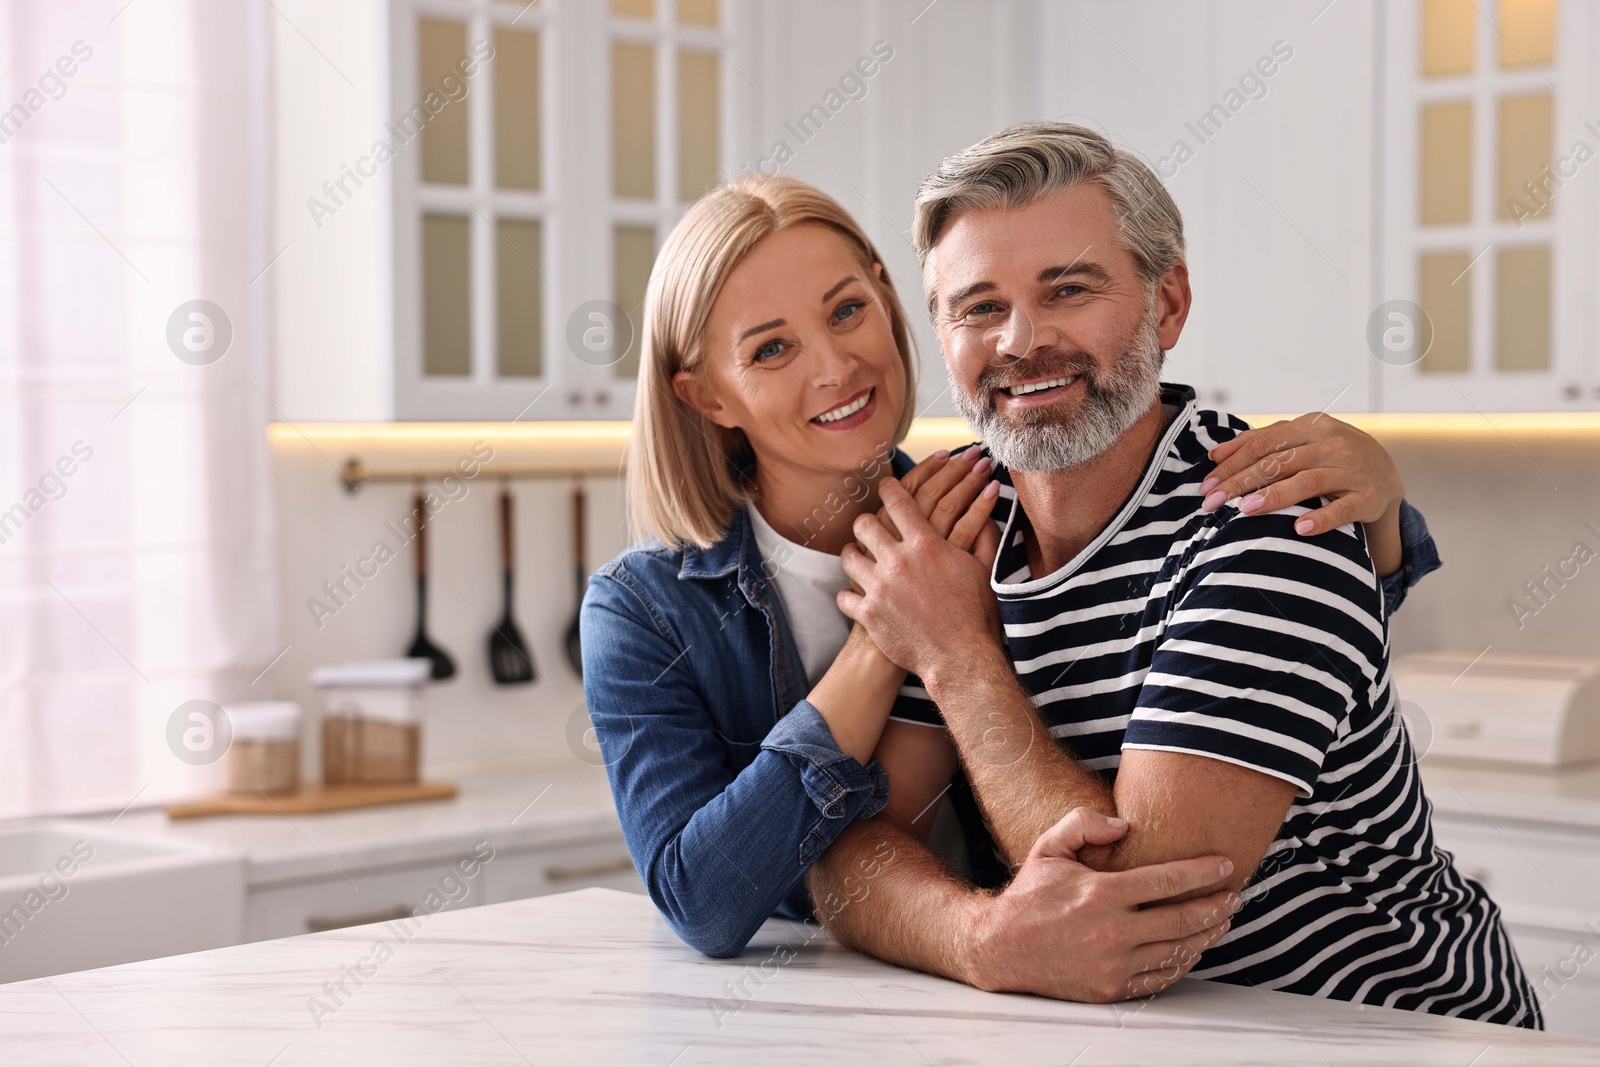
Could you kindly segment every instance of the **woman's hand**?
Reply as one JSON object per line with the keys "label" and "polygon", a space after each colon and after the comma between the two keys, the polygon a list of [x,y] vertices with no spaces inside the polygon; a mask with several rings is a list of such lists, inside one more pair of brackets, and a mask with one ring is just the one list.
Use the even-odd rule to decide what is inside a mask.
{"label": "woman's hand", "polygon": [[[989,520],[999,495],[999,485],[993,479],[993,462],[974,446],[953,457],[943,449],[922,461],[900,480],[902,486],[910,492],[924,515],[940,535],[966,551],[975,551],[991,560],[998,545],[998,531]],[[895,536],[900,536],[886,508],[879,508],[878,517]]]}
{"label": "woman's hand", "polygon": [[1303,536],[1313,536],[1354,521],[1365,525],[1370,549],[1379,574],[1391,574],[1401,563],[1398,515],[1405,488],[1391,456],[1374,437],[1326,413],[1309,413],[1293,420],[1248,430],[1210,450],[1209,456],[1219,465],[1201,485],[1204,511],[1214,511],[1227,500],[1242,496],[1239,509],[1246,514],[1271,512],[1316,496],[1327,497],[1329,503],[1298,518],[1294,529]]}

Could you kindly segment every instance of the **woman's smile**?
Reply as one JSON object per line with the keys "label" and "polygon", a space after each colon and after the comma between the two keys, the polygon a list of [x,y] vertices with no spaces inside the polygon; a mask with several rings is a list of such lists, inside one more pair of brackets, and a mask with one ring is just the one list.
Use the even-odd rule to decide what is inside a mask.
{"label": "woman's smile", "polygon": [[853,429],[870,421],[877,410],[877,388],[873,387],[861,391],[810,420],[811,424],[828,431],[835,432]]}

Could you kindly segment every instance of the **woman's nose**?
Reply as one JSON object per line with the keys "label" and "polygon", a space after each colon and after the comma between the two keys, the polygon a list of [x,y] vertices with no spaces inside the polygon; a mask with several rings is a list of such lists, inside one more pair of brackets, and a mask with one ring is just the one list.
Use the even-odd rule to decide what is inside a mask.
{"label": "woman's nose", "polygon": [[829,337],[812,346],[814,357],[812,375],[817,385],[834,385],[848,380],[859,360],[840,339]]}

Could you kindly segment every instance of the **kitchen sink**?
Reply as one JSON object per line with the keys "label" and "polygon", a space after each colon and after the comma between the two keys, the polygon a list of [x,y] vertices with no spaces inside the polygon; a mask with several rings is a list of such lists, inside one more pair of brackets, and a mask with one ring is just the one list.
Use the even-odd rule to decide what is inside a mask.
{"label": "kitchen sink", "polygon": [[245,890],[243,855],[164,838],[148,838],[66,820],[0,824],[0,983],[236,944],[242,940]]}

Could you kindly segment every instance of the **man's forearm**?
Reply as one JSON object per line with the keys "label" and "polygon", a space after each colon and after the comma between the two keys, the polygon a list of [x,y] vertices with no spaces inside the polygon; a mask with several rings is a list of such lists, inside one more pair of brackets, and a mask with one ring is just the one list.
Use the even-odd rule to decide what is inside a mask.
{"label": "man's forearm", "polygon": [[1118,814],[1111,790],[1097,773],[1084,767],[1046,731],[1029,697],[1022,688],[1002,650],[993,647],[923,681],[940,708],[992,833],[1013,870],[1021,864],[1040,835],[1074,807],[1086,807],[1110,816]]}
{"label": "man's forearm", "polygon": [[872,819],[857,822],[843,832],[807,873],[807,884],[818,915],[832,935],[844,945],[892,963],[972,984],[970,956],[964,940],[973,925],[972,913],[982,894],[951,874],[931,849],[886,820]]}

